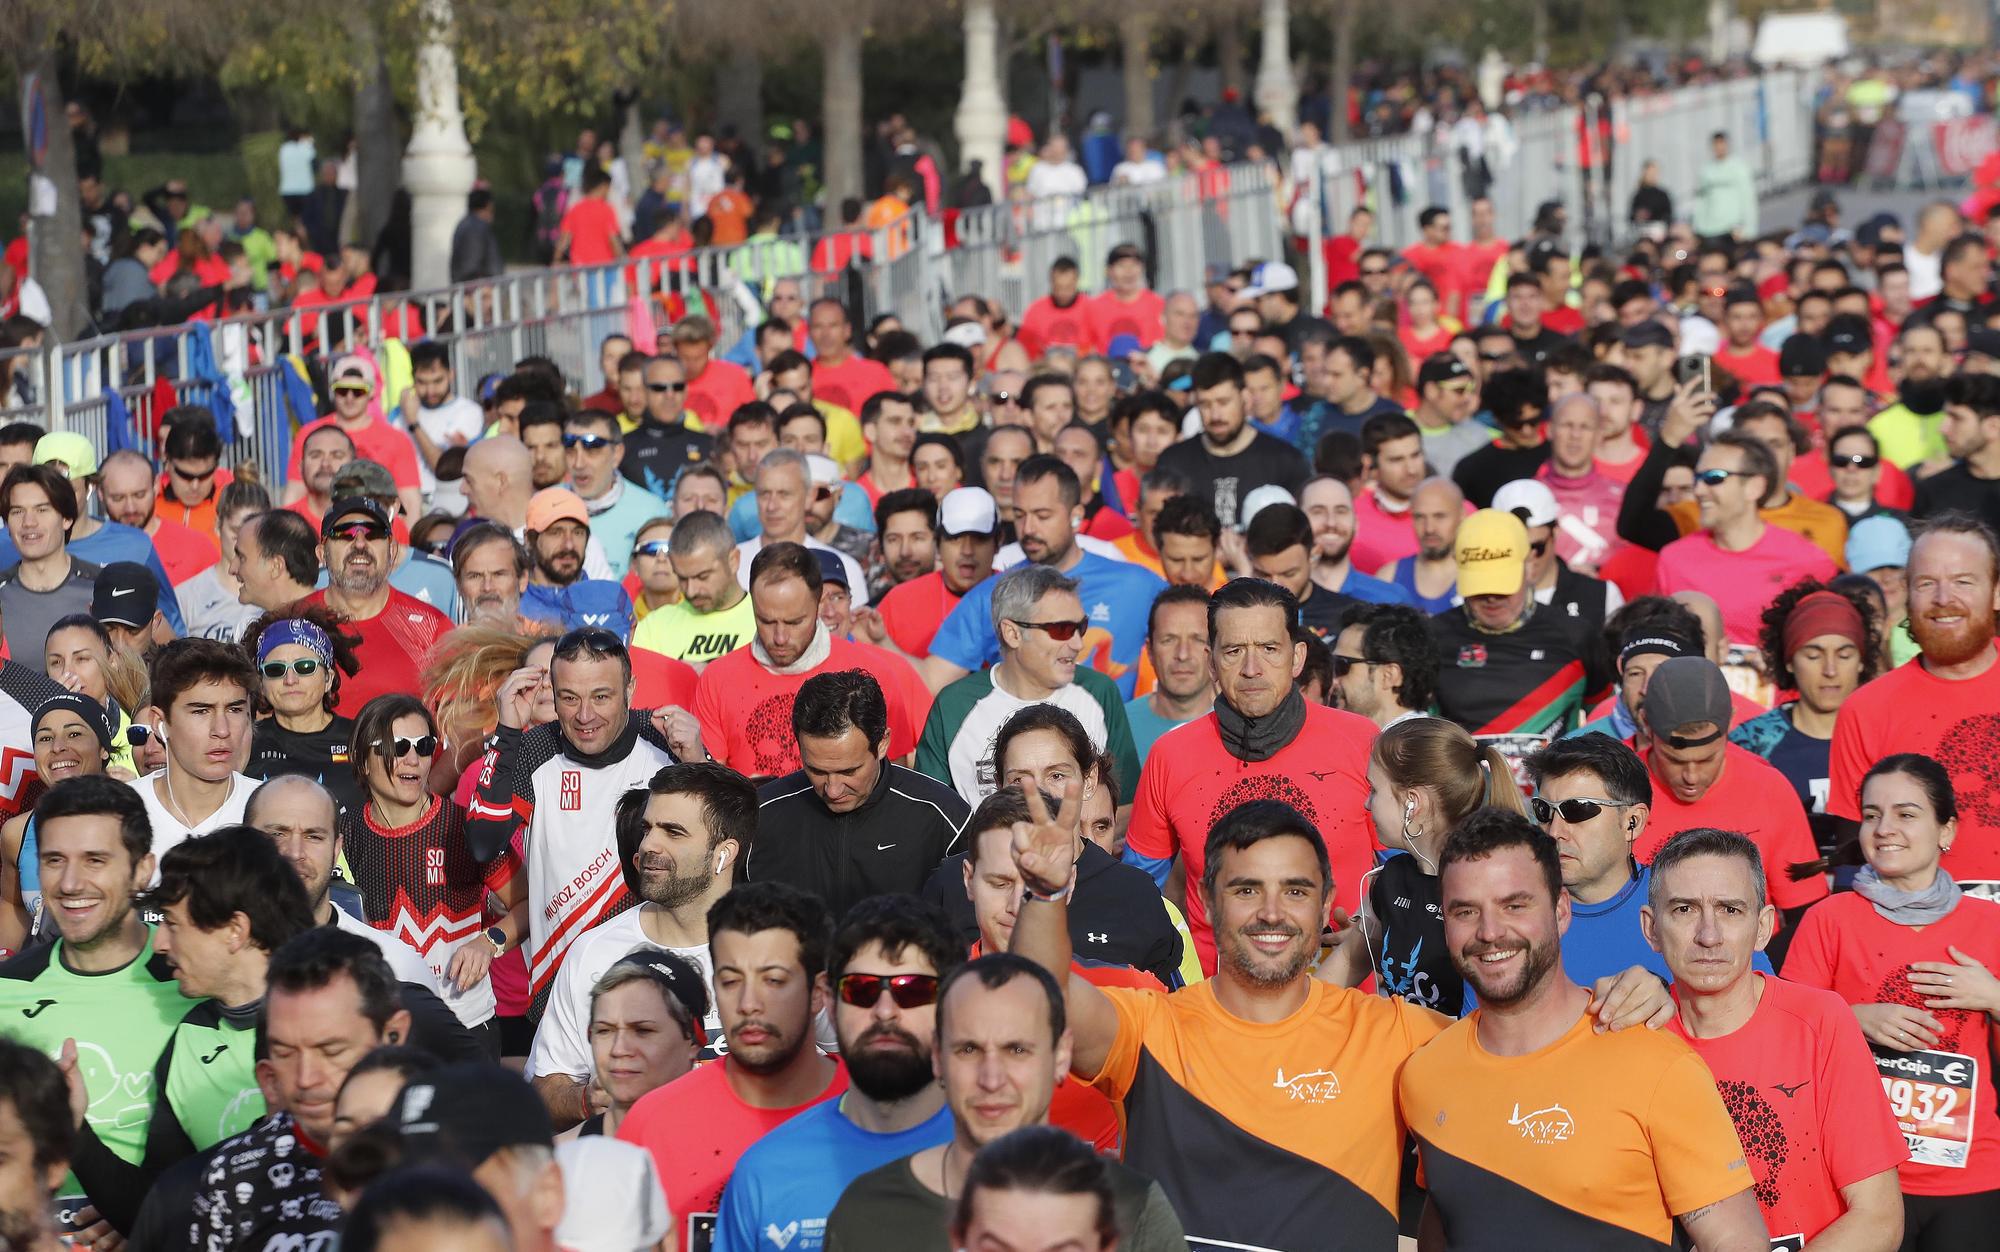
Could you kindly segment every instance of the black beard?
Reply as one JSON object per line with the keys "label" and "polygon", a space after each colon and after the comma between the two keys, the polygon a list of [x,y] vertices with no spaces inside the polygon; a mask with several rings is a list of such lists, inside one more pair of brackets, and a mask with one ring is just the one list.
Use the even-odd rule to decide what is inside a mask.
{"label": "black beard", "polygon": [[552,562],[537,553],[536,562],[538,570],[549,583],[556,586],[568,586],[579,580],[582,575],[582,565],[580,561],[566,576],[555,568]]}
{"label": "black beard", "polygon": [[[929,1052],[917,1045],[917,1041],[906,1032],[895,1028],[872,1027],[855,1041],[853,1050],[842,1047],[851,1084],[869,1098],[884,1102],[896,1102],[912,1097],[935,1079]],[[884,1052],[866,1048],[864,1043],[876,1033],[888,1033],[900,1038],[911,1046],[903,1052]]]}
{"label": "black beard", "polygon": [[647,902],[664,909],[674,909],[698,899],[710,880],[710,876],[701,872],[684,876],[674,873],[670,867],[650,881],[644,868],[640,876],[640,895]]}

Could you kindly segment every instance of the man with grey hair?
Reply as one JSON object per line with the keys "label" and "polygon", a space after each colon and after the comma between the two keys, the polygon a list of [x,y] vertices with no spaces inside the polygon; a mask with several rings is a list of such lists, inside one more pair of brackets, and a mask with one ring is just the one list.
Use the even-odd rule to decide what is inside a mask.
{"label": "man with grey hair", "polygon": [[1565,396],[1553,404],[1547,424],[1551,459],[1534,474],[1552,494],[1558,517],[1554,531],[1553,555],[1567,565],[1589,574],[1595,571],[1624,543],[1617,534],[1617,519],[1624,492],[1624,484],[1599,470],[1597,457],[1601,446],[1603,414],[1598,400],[1587,391]]}
{"label": "man with grey hair", "polygon": [[739,579],[739,571],[749,568],[721,514],[698,509],[678,519],[670,533],[668,558],[681,588],[681,601],[649,612],[634,629],[632,645],[698,666],[745,645],[755,628],[750,596]]}
{"label": "man with grey hair", "polygon": [[1029,563],[1007,571],[995,580],[990,601],[991,627],[999,643],[1000,660],[991,668],[970,673],[939,691],[920,738],[916,758],[917,769],[951,786],[973,807],[1008,781],[994,755],[994,739],[1002,727],[1020,710],[1028,705],[1051,704],[1072,714],[1083,727],[1095,751],[1111,753],[1124,801],[1136,786],[1140,765],[1120,691],[1113,679],[1079,664],[1088,627],[1077,582],[1050,565]]}
{"label": "man with grey hair", "polygon": [[1778,915],[1767,899],[1765,873],[1757,844],[1743,834],[1702,826],[1678,833],[1663,846],[1652,863],[1647,901],[1640,911],[1641,929],[1671,970],[1677,1011],[1666,1025],[1699,1053],[1722,1089],[1736,1093],[1727,1103],[1758,1184],[1756,1191],[1769,1231],[1801,1237],[1805,1246],[1824,1246],[1821,1239],[1887,1252],[1900,1241],[1904,1215],[1897,1170],[1910,1153],[1888,1105],[1875,1094],[1878,1067],[1853,1013],[1839,996],[1808,984],[1778,979],[1753,970],[1753,959],[1772,937]]}
{"label": "man with grey hair", "polygon": [[1185,291],[1174,291],[1165,297],[1162,313],[1162,335],[1146,352],[1148,362],[1156,376],[1175,360],[1194,360],[1200,355],[1201,348],[1195,342],[1201,315],[1200,307],[1194,296]]}
{"label": "man with grey hair", "polygon": [[759,534],[737,544],[737,579],[744,591],[749,589],[751,564],[765,545],[792,541],[814,550],[836,552],[847,571],[853,604],[857,608],[867,606],[866,573],[853,557],[819,540],[808,531],[809,510],[815,491],[838,491],[823,484],[815,485],[806,456],[792,449],[778,448],[766,453],[756,468],[755,481]]}

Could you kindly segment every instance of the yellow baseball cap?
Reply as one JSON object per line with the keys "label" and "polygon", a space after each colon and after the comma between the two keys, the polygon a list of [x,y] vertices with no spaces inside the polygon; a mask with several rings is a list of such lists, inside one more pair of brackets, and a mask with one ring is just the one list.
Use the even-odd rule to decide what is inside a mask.
{"label": "yellow baseball cap", "polygon": [[1488,507],[1474,513],[1462,521],[1455,543],[1458,591],[1461,597],[1484,595],[1512,595],[1521,589],[1525,580],[1525,564],[1529,543],[1526,525],[1515,514]]}
{"label": "yellow baseball cap", "polygon": [[55,461],[66,465],[70,478],[80,479],[96,473],[98,466],[95,450],[88,438],[80,433],[71,431],[57,431],[43,435],[36,443],[32,463],[39,465]]}

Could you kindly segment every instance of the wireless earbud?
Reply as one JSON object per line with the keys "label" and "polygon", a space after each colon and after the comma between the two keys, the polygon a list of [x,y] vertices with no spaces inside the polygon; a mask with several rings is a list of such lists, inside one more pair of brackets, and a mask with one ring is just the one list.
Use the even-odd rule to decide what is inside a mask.
{"label": "wireless earbud", "polygon": [[719,853],[716,859],[715,866],[715,874],[719,875],[723,871],[726,855]]}

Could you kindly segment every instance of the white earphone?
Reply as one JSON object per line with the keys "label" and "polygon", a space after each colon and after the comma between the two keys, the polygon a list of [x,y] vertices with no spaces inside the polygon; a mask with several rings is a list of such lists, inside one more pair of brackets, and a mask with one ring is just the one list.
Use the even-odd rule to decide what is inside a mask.
{"label": "white earphone", "polygon": [[726,858],[726,853],[718,853],[715,865],[715,874],[719,875],[723,871]]}

